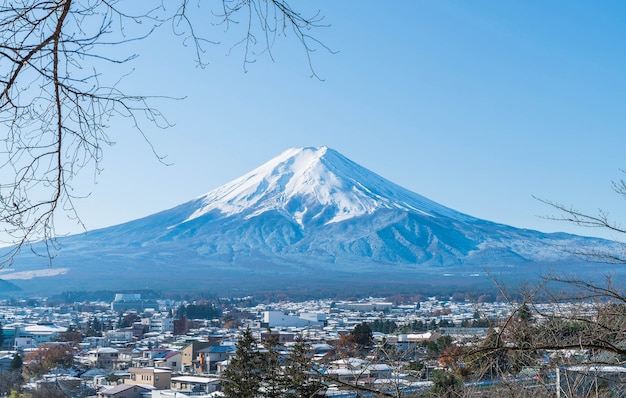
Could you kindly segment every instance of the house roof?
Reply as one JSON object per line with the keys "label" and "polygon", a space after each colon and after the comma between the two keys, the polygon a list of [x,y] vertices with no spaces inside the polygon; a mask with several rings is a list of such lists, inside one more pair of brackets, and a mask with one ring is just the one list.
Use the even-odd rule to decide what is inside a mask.
{"label": "house roof", "polygon": [[182,354],[178,351],[169,351],[165,357],[161,359],[169,359],[177,355],[181,355]]}
{"label": "house roof", "polygon": [[168,368],[145,367],[133,367],[128,370],[131,373],[154,373],[152,374],[161,373],[172,373],[172,370]]}
{"label": "house roof", "polygon": [[104,347],[99,347],[99,348],[92,350],[89,351],[89,353],[99,353],[97,354],[109,353],[113,354],[115,353],[119,353],[119,350],[115,349],[116,348]]}
{"label": "house roof", "polygon": [[131,390],[134,388],[139,388],[145,391],[149,391],[157,388],[151,386],[145,385],[124,384],[120,384],[108,390],[102,392],[100,393],[106,396],[110,396],[114,395]]}
{"label": "house roof", "polygon": [[210,384],[215,383],[220,381],[220,379],[216,377],[212,377],[190,376],[178,376],[171,379],[172,382],[181,382],[201,384]]}
{"label": "house roof", "polygon": [[67,328],[50,324],[37,324],[35,325],[29,325],[23,328],[25,331],[30,333],[37,334],[50,334],[62,332],[66,332]]}
{"label": "house roof", "polygon": [[218,346],[210,346],[201,350],[199,350],[199,352],[212,353],[227,353],[232,352],[236,350],[236,348],[232,346],[222,345]]}
{"label": "house roof", "polygon": [[152,359],[160,359],[165,358],[168,354],[170,352],[166,351],[160,351],[162,352],[157,352],[153,353]]}

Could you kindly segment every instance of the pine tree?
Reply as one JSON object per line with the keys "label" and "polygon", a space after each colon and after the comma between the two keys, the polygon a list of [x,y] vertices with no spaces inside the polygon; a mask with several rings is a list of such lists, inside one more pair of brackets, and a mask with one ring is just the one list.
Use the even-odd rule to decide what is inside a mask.
{"label": "pine tree", "polygon": [[24,380],[22,374],[23,360],[20,354],[16,353],[12,359],[9,365],[9,372],[4,373],[0,372],[0,396],[9,392],[14,388],[19,388],[22,384]]}
{"label": "pine tree", "polygon": [[263,357],[257,348],[257,343],[252,334],[251,329],[246,329],[236,346],[236,351],[223,375],[224,380],[223,387],[223,393],[228,398],[254,398],[262,396],[260,391],[262,386],[263,379],[261,370],[264,366],[263,361]]}
{"label": "pine tree", "polygon": [[294,346],[289,356],[286,360],[285,366],[286,376],[286,391],[284,396],[287,398],[305,398],[324,397],[325,388],[323,384],[316,375],[314,371],[309,349],[300,335],[296,341]]}
{"label": "pine tree", "polygon": [[12,359],[9,366],[9,370],[12,371],[19,371],[21,370],[23,365],[23,361],[19,353],[17,353]]}
{"label": "pine tree", "polygon": [[263,342],[264,347],[266,350],[263,354],[262,381],[265,398],[281,398],[283,388],[286,382],[284,373],[280,363],[279,352],[276,350],[279,344],[277,335],[270,333],[269,337]]}
{"label": "pine tree", "polygon": [[373,333],[370,327],[366,322],[362,322],[361,324],[357,324],[354,328],[350,333],[353,338],[354,342],[362,346],[368,346],[372,343],[373,339]]}

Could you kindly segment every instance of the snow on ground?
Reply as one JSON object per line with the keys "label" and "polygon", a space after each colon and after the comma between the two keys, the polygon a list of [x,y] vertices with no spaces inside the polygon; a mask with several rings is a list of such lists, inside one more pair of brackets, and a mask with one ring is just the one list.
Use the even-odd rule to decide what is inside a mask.
{"label": "snow on ground", "polygon": [[68,268],[47,268],[45,269],[13,272],[9,269],[0,270],[0,278],[4,280],[27,280],[32,279],[36,277],[47,277],[65,274],[68,272]]}

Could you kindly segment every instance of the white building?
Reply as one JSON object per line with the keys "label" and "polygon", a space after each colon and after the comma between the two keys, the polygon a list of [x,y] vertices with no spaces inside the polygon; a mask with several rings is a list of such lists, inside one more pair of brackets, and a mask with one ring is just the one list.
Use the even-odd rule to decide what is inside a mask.
{"label": "white building", "polygon": [[278,327],[312,327],[314,326],[321,327],[325,326],[325,314],[319,314],[324,317],[324,321],[317,320],[317,317],[314,321],[312,314],[307,314],[308,318],[290,316],[278,311],[264,311],[262,326],[271,328]]}
{"label": "white building", "polygon": [[19,349],[28,348],[34,348],[43,343],[47,343],[56,340],[60,332],[65,332],[67,328],[48,323],[43,323],[39,324],[10,324],[3,327],[4,341],[7,348],[15,348]]}
{"label": "white building", "polygon": [[339,302],[335,304],[337,309],[342,309],[347,310],[364,312],[375,311],[387,311],[393,309],[393,303],[389,302],[384,302],[368,301],[366,302]]}
{"label": "white building", "polygon": [[144,318],[141,320],[141,324],[149,326],[149,332],[162,333],[174,332],[174,318],[166,318],[158,316],[154,316],[149,318]]}
{"label": "white building", "polygon": [[110,344],[114,344],[125,343],[133,341],[133,336],[132,331],[128,330],[116,330],[114,331],[108,331],[104,333],[104,336]]}

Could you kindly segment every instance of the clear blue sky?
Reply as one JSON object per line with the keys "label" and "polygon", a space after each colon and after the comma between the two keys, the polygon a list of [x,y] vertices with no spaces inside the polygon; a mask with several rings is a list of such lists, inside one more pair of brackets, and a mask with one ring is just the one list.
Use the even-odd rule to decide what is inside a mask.
{"label": "clear blue sky", "polygon": [[[388,179],[444,205],[479,218],[544,232],[563,231],[596,236],[602,231],[582,229],[540,218],[555,212],[535,199],[533,195],[594,213],[600,208],[607,210],[613,219],[626,221],[626,202],[611,190],[611,181],[626,177],[620,170],[626,166],[626,2],[620,1],[430,1],[408,0],[390,3],[358,0],[327,0],[314,2],[330,26],[312,33],[338,53],[332,54],[320,49],[311,55],[315,70],[325,81],[312,80],[304,53],[289,37],[274,47],[274,62],[263,56],[244,73],[240,47],[226,57],[233,31],[217,38],[226,44],[210,48],[207,58],[211,62],[205,69],[195,68],[192,52],[166,29],[134,47],[140,57],[127,66],[135,71],[125,82],[131,92],[187,98],[180,101],[159,101],[155,103],[175,126],[166,130],[149,128],[145,131],[158,153],[166,156],[170,166],[162,165],[126,121],[113,121],[109,136],[118,144],[104,152],[103,171],[94,186],[89,171],[75,185],[79,194],[92,193],[75,203],[88,230],[136,219],[178,205],[244,174],[290,147],[326,145]],[[294,7],[311,7],[312,2],[294,1]],[[59,224],[72,231],[80,231],[58,218]]]}

